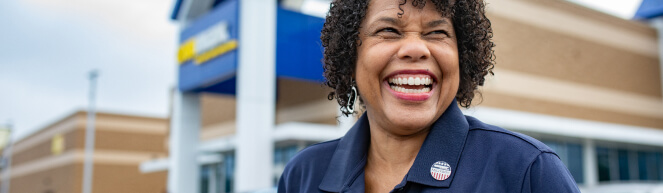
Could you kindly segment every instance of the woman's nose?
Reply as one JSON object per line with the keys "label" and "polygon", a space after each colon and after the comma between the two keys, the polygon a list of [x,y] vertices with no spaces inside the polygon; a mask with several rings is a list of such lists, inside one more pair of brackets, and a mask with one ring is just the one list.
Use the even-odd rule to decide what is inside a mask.
{"label": "woman's nose", "polygon": [[409,62],[415,62],[421,60],[425,60],[430,58],[430,51],[426,45],[424,40],[419,37],[410,37],[402,40],[403,42],[397,54],[399,59],[403,60],[407,60]]}

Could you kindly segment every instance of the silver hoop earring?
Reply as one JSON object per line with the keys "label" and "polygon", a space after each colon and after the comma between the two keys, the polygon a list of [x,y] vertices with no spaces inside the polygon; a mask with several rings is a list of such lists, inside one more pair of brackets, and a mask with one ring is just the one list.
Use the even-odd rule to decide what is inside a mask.
{"label": "silver hoop earring", "polygon": [[352,88],[351,93],[348,94],[348,100],[346,108],[350,113],[354,113],[354,108],[357,98],[357,93],[356,86],[353,85]]}

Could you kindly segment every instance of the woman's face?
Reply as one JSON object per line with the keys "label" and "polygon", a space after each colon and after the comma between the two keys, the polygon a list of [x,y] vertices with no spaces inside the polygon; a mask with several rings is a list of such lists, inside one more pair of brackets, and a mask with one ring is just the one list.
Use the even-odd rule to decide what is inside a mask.
{"label": "woman's face", "polygon": [[359,90],[367,108],[368,117],[372,125],[385,129],[391,133],[404,136],[418,133],[430,127],[435,120],[440,117],[455,97],[459,83],[459,64],[457,42],[452,21],[437,12],[433,3],[428,1],[423,9],[414,8],[410,2],[400,7],[405,13],[399,18],[399,0],[371,0],[365,17],[360,28],[360,36],[361,44],[357,49],[358,55],[355,78]]}

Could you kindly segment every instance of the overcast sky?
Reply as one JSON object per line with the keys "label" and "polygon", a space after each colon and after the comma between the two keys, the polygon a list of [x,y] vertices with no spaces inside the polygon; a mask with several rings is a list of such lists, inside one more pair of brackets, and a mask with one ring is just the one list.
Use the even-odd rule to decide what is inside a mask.
{"label": "overcast sky", "polygon": [[14,137],[20,137],[86,107],[88,87],[87,73],[94,68],[100,71],[97,100],[97,105],[100,110],[124,113],[165,117],[168,109],[168,91],[175,81],[175,54],[177,31],[177,26],[168,19],[173,1],[165,0],[1,0],[0,8],[0,124],[12,120],[16,133]]}
{"label": "overcast sky", "polygon": [[[0,0],[0,126],[8,121],[12,122],[16,132],[13,138],[21,138],[76,111],[85,109],[87,105],[88,84],[87,75],[90,70],[97,68],[100,72],[97,97],[97,106],[99,110],[113,112],[162,117],[167,115],[169,89],[175,85],[175,60],[178,34],[177,25],[168,19],[173,4],[171,0]],[[593,6],[623,18],[630,18],[639,4],[640,0],[571,0],[580,4]]]}

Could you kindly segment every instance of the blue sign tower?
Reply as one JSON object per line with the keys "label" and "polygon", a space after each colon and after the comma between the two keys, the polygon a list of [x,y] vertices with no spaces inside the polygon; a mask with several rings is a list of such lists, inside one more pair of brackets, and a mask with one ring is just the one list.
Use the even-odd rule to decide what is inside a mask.
{"label": "blue sign tower", "polygon": [[320,42],[320,32],[324,23],[324,19],[284,9],[278,6],[275,0],[176,0],[171,18],[178,21],[182,26],[179,38],[179,47],[177,55],[178,71],[178,88],[174,98],[174,106],[171,121],[170,146],[171,151],[170,158],[168,185],[169,193],[199,192],[200,188],[198,182],[199,170],[197,158],[201,153],[197,149],[200,131],[200,93],[216,93],[236,96],[236,112],[235,156],[238,161],[235,166],[235,178],[233,186],[235,192],[250,192],[273,187],[273,138],[272,134],[275,124],[276,79],[285,78],[316,82],[323,82],[322,57],[323,49]]}

